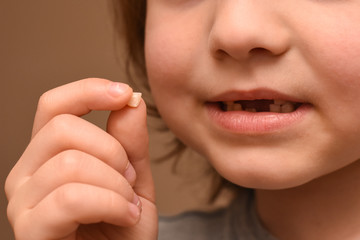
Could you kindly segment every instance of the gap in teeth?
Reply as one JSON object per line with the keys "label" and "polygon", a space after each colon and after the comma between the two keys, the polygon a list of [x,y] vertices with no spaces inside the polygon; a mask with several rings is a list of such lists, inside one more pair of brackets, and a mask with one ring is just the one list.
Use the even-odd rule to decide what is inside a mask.
{"label": "gap in teeth", "polygon": [[297,103],[291,102],[284,100],[274,99],[276,100],[250,100],[234,101],[220,102],[220,106],[223,111],[237,111],[260,112],[266,112],[285,113],[289,113],[295,111],[301,104],[302,103]]}

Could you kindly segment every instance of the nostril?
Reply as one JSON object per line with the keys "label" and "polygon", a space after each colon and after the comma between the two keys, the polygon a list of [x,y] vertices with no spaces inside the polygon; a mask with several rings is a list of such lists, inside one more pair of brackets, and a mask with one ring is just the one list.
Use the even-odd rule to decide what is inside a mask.
{"label": "nostril", "polygon": [[258,47],[259,48],[254,48],[249,51],[249,54],[252,55],[267,54],[272,54],[270,50],[269,52],[269,50],[264,48]]}
{"label": "nostril", "polygon": [[228,57],[229,55],[227,52],[221,49],[217,49],[219,50],[216,50],[215,55],[214,53],[215,58],[219,59],[223,59],[224,57]]}
{"label": "nostril", "polygon": [[[257,48],[253,48],[248,51],[247,55],[248,57],[257,56],[275,56],[278,54],[274,53],[268,49],[259,47],[255,47]],[[237,60],[240,54],[234,54],[234,51],[230,52],[222,49],[218,49],[214,52],[213,56],[217,59],[221,60],[226,58],[228,57],[236,58]]]}

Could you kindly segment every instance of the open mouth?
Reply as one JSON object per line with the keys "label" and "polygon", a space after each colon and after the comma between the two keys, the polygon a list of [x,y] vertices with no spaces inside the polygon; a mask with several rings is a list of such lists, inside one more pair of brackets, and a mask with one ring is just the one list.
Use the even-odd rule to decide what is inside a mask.
{"label": "open mouth", "polygon": [[257,100],[250,100],[228,101],[224,102],[222,101],[217,103],[222,111],[226,112],[231,111],[237,111],[258,112],[264,112],[285,113],[289,113],[293,112],[300,107],[303,103],[299,102],[295,102],[277,99],[272,100],[268,99],[261,99]]}

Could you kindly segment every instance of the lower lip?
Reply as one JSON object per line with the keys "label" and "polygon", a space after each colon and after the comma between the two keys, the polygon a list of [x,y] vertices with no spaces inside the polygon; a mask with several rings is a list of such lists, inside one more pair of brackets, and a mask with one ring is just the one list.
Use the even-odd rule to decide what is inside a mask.
{"label": "lower lip", "polygon": [[241,134],[265,134],[284,129],[293,125],[300,122],[310,112],[311,108],[311,104],[303,104],[293,112],[289,113],[258,112],[236,111],[230,111],[226,112],[221,110],[217,104],[206,104],[208,114],[211,120],[215,125],[219,126],[223,129],[236,133]]}

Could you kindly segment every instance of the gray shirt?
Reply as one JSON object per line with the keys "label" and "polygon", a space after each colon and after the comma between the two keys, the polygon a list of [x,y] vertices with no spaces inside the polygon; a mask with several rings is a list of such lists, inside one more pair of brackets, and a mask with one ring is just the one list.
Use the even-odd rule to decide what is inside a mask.
{"label": "gray shirt", "polygon": [[160,217],[159,228],[159,240],[276,240],[273,236],[264,229],[260,222],[256,213],[253,194],[249,193],[248,195],[242,195],[238,197],[227,207],[211,212],[207,212],[193,211],[170,217]]}

